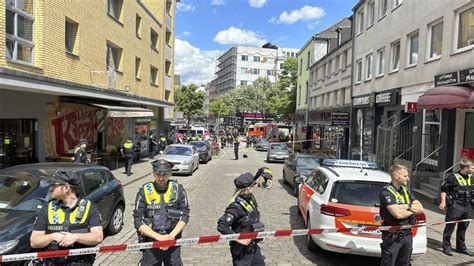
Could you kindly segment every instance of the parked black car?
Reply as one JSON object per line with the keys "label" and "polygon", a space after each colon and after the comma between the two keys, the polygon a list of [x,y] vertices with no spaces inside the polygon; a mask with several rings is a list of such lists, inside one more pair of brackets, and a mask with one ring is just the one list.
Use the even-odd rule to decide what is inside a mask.
{"label": "parked black car", "polygon": [[49,186],[50,179],[58,168],[66,168],[74,173],[81,181],[81,186],[78,192],[78,197],[86,197],[95,203],[101,213],[104,231],[110,235],[118,233],[122,229],[125,204],[123,189],[121,182],[115,178],[108,168],[94,165],[67,163],[40,163],[15,166],[0,170],[0,255],[31,252],[30,238],[35,218],[43,205],[48,203],[50,199]]}
{"label": "parked black car", "polygon": [[200,162],[206,163],[212,160],[212,151],[211,147],[207,141],[191,141],[190,144],[191,145],[195,146],[196,148],[199,153],[199,162],[202,163]]}
{"label": "parked black car", "polygon": [[329,157],[324,154],[312,155],[314,154],[301,154],[297,152],[292,152],[284,164],[283,171],[283,182],[288,184],[292,186],[294,195],[297,196],[298,192],[298,187],[304,180],[304,179],[310,175],[314,168],[320,166],[321,160]]}

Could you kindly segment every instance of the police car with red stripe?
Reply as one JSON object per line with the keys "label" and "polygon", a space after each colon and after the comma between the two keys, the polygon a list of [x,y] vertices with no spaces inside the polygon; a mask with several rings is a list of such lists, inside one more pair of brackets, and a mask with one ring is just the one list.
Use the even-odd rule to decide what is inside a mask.
{"label": "police car with red stripe", "polygon": [[[387,184],[391,182],[390,175],[379,170],[376,162],[332,159],[325,159],[309,176],[299,187],[298,202],[298,211],[302,216],[308,229],[317,228],[352,228],[381,225],[382,221],[379,212],[379,192]],[[307,235],[307,246],[309,250],[314,251],[324,250],[343,253],[377,257],[381,256],[380,244],[381,240],[381,231],[373,231],[354,230],[347,232]],[[413,250],[412,257],[423,256],[426,252],[427,240],[426,227],[412,228],[413,242]],[[416,214],[416,223],[426,223],[425,214]]]}

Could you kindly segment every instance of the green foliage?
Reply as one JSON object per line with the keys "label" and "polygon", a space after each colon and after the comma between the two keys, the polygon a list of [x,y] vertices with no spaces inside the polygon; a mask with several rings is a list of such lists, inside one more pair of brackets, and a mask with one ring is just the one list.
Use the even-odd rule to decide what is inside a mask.
{"label": "green foliage", "polygon": [[204,93],[201,91],[197,91],[198,87],[193,84],[189,85],[183,85],[179,89],[175,91],[175,111],[180,111],[186,116],[188,120],[188,124],[190,125],[191,117],[195,115],[199,115],[203,114],[204,108],[203,110],[204,104]]}
{"label": "green foliage", "polygon": [[209,106],[209,111],[215,115],[215,116],[220,117],[228,115],[231,113],[231,107],[226,99],[222,96],[218,96],[210,101]]}
{"label": "green foliage", "polygon": [[287,90],[288,92],[287,106],[285,112],[287,113],[291,113],[295,112],[296,108],[296,102],[297,92],[296,90],[297,86],[298,66],[298,62],[296,58],[288,58],[283,64],[283,70],[279,78],[278,87],[283,90]]}

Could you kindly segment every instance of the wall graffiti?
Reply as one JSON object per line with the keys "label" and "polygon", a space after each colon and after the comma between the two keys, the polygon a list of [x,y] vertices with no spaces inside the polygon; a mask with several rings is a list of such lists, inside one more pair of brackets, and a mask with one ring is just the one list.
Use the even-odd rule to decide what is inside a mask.
{"label": "wall graffiti", "polygon": [[107,144],[116,145],[114,146],[118,147],[124,142],[123,138],[125,135],[125,118],[107,118],[106,125],[106,134]]}

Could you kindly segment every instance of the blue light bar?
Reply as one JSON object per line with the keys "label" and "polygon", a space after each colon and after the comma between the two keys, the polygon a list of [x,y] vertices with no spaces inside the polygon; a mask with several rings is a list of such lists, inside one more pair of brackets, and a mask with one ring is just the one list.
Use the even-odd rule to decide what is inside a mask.
{"label": "blue light bar", "polygon": [[370,161],[347,160],[336,159],[324,159],[322,163],[323,166],[328,166],[347,167],[360,168],[378,170],[379,168],[378,164],[376,162]]}

